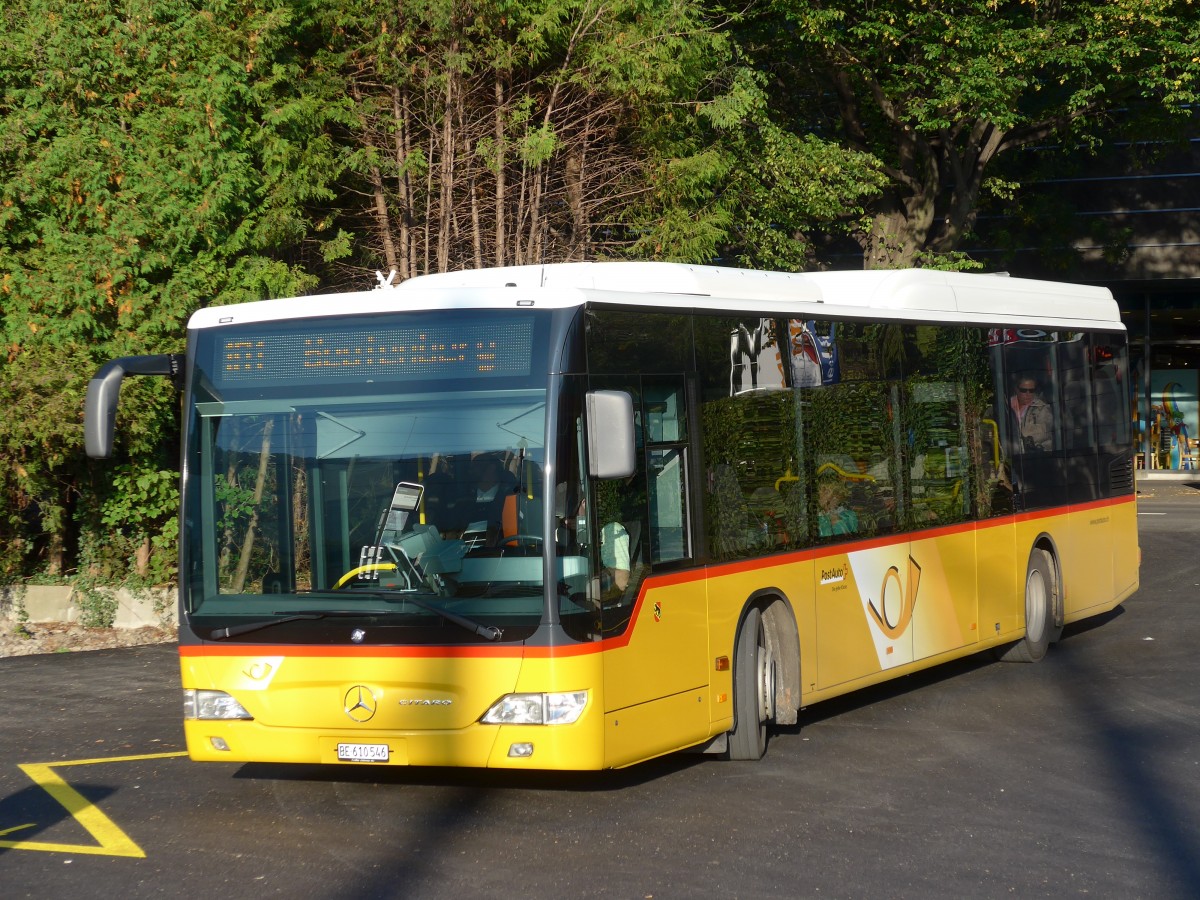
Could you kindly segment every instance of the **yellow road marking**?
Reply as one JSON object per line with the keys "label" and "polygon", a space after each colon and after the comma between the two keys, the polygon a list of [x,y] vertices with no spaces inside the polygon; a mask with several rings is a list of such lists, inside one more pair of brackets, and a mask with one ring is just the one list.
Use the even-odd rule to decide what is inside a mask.
{"label": "yellow road marking", "polygon": [[[106,855],[123,857],[144,858],[145,854],[111,819],[67,783],[54,769],[107,763],[162,759],[185,756],[186,751],[144,755],[100,758],[51,763],[19,764],[20,769],[64,808],[99,843],[83,845],[14,840],[0,840],[0,848],[92,855]],[[0,830],[1,836],[36,826],[35,822]]]}

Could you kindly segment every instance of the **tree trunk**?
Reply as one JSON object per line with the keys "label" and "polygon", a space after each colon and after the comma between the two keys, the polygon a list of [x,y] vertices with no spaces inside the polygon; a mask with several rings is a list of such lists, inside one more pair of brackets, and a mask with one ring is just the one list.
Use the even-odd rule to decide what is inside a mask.
{"label": "tree trunk", "polygon": [[262,442],[253,498],[253,508],[242,545],[237,569],[230,589],[231,593],[241,593],[245,583],[256,538],[258,516],[264,490],[270,458],[271,437],[274,425],[274,419],[268,419],[264,424]]}
{"label": "tree trunk", "polygon": [[369,177],[372,189],[376,225],[379,230],[383,247],[386,266],[390,269],[398,271],[398,261],[396,249],[393,239],[382,174],[377,166],[370,166]]}
{"label": "tree trunk", "polygon": [[66,555],[64,535],[60,532],[56,531],[49,535],[49,542],[47,552],[47,574],[51,576],[61,576],[65,571],[65,563]]}
{"label": "tree trunk", "polygon": [[144,577],[148,574],[152,548],[151,538],[147,535],[138,546],[135,555],[135,570],[139,577]]}
{"label": "tree trunk", "polygon": [[581,258],[586,259],[587,255],[586,243],[587,237],[583,197],[583,163],[582,152],[578,149],[573,149],[567,154],[564,166],[564,184],[572,225],[571,244],[582,249]]}
{"label": "tree trunk", "polygon": [[[453,125],[454,113],[454,92],[456,80],[454,73],[450,72],[447,76],[446,91],[444,101],[441,146],[440,184],[437,253],[437,272],[447,272],[449,267],[452,221],[453,188],[455,153],[455,138]],[[457,53],[458,46],[456,42],[451,45],[451,56]]]}
{"label": "tree trunk", "polygon": [[393,85],[391,89],[392,108],[394,123],[394,152],[397,169],[396,183],[399,225],[399,246],[398,261],[401,280],[414,276],[412,247],[413,195],[408,161],[411,150],[411,129],[409,103],[407,92],[402,92],[399,86]]}
{"label": "tree trunk", "polygon": [[506,194],[507,186],[506,182],[505,123],[506,107],[504,97],[504,86],[502,76],[497,72],[494,83],[494,92],[496,104],[494,118],[496,183],[495,190],[495,264],[503,267],[506,263],[505,243],[506,239],[505,223],[507,199]]}
{"label": "tree trunk", "polygon": [[877,206],[868,231],[863,241],[865,269],[901,268],[914,265],[927,246],[936,223],[936,205],[941,183],[941,170],[935,149],[914,133],[908,131],[900,141],[897,166],[889,172],[894,184]]}

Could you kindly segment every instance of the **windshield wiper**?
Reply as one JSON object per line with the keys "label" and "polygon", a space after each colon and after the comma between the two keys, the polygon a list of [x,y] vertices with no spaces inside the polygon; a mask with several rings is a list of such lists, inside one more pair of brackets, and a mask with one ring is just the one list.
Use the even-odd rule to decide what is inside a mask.
{"label": "windshield wiper", "polygon": [[486,626],[465,617],[417,599],[411,593],[403,591],[374,590],[367,592],[357,592],[372,597],[394,598],[411,603],[446,620],[490,641],[498,641],[502,636],[503,630],[495,626]]}
{"label": "windshield wiper", "polygon": [[[214,640],[222,640],[281,624],[306,620],[317,620],[329,617],[350,617],[391,616],[396,615],[396,610],[364,610],[340,609],[305,612],[280,612],[278,618],[242,623],[214,630],[209,637]],[[416,599],[406,592],[378,590],[369,592],[369,596],[387,598],[397,597],[463,628],[471,633],[492,641],[500,640],[503,630],[494,626],[484,626],[472,620]],[[366,592],[358,592],[361,597]]]}
{"label": "windshield wiper", "polygon": [[393,610],[325,610],[312,612],[280,613],[280,617],[266,620],[258,620],[217,629],[211,633],[210,639],[221,640],[249,633],[276,625],[305,620],[317,620],[328,617],[358,617],[395,615]]}

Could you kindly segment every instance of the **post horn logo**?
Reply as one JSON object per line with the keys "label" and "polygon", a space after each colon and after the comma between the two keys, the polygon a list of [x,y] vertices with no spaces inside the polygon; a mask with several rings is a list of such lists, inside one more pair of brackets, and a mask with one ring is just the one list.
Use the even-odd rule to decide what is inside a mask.
{"label": "post horn logo", "polygon": [[370,689],[362,685],[355,685],[346,692],[344,699],[344,710],[348,717],[359,723],[367,722],[374,716],[377,710],[377,699]]}
{"label": "post horn logo", "polygon": [[907,585],[902,583],[898,567],[892,566],[885,573],[881,587],[879,605],[872,600],[868,600],[868,608],[870,615],[881,632],[891,640],[896,640],[903,634],[910,624],[914,614],[921,573],[921,566],[910,556],[908,562],[908,572]]}

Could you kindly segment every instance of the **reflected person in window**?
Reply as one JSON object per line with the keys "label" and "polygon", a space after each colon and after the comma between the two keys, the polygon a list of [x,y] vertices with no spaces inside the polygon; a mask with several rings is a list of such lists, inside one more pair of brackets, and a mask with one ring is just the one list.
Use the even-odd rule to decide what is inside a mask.
{"label": "reflected person in window", "polygon": [[819,508],[818,517],[818,530],[821,537],[855,534],[858,530],[858,518],[854,510],[844,506],[848,491],[843,483],[835,479],[824,479],[818,485],[817,499]]}

